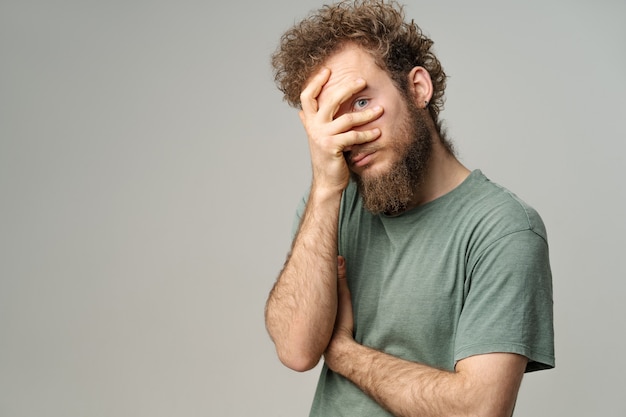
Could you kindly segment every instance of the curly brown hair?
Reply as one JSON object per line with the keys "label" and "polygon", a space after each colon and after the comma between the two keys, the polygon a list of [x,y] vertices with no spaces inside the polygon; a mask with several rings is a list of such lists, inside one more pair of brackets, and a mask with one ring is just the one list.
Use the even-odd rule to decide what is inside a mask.
{"label": "curly brown hair", "polygon": [[427,109],[440,132],[441,126],[437,116],[443,108],[446,76],[439,61],[432,51],[433,41],[423,34],[420,28],[413,21],[406,23],[403,7],[394,0],[352,0],[324,6],[295,25],[282,35],[279,45],[271,60],[276,84],[284,94],[284,99],[293,107],[301,107],[300,94],[310,76],[322,66],[325,60],[347,43],[352,42],[362,47],[372,55],[376,63],[389,74],[394,83],[403,94],[408,97],[408,74],[414,66],[422,66],[429,72],[433,85],[433,95]]}

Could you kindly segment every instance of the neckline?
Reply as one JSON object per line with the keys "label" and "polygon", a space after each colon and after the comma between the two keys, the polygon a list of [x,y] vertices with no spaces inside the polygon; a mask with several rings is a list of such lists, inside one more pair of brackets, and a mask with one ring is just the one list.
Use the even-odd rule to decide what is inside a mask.
{"label": "neckline", "polygon": [[395,215],[391,215],[383,213],[379,216],[389,219],[395,219],[414,214],[415,213],[419,213],[438,205],[445,203],[448,199],[454,198],[465,190],[469,184],[480,178],[484,177],[480,169],[473,169],[470,173],[460,184],[445,194],[433,200],[418,206]]}

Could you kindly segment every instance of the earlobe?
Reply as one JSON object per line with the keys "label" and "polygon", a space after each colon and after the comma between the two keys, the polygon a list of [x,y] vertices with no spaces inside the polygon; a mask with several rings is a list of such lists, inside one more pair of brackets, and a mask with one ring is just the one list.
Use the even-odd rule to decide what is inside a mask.
{"label": "earlobe", "polygon": [[433,93],[433,87],[430,75],[426,69],[420,66],[417,66],[412,69],[409,74],[409,80],[411,91],[414,97],[416,105],[420,108],[426,108],[431,100]]}

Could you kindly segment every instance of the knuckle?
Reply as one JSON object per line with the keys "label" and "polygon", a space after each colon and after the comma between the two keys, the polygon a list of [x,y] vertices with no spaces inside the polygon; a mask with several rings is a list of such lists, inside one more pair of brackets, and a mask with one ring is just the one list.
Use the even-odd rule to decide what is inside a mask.
{"label": "knuckle", "polygon": [[354,113],[347,113],[343,115],[343,116],[348,124],[353,124],[355,121],[356,114]]}
{"label": "knuckle", "polygon": [[364,115],[367,119],[372,120],[378,117],[378,111],[375,109],[368,109],[365,113],[364,111]]}

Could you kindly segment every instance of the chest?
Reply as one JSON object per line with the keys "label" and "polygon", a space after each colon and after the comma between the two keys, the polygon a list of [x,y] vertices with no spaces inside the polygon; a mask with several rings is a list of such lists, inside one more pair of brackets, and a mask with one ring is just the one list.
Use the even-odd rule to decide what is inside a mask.
{"label": "chest", "polygon": [[[454,334],[463,305],[465,290],[465,243],[458,235],[422,228],[417,225],[375,223],[364,227],[350,237],[342,249],[347,263],[349,284],[352,297],[355,322],[355,339],[361,343],[410,360],[428,361],[423,357],[436,353],[451,356],[454,346]],[[433,362],[442,362],[440,358],[432,358]]]}

